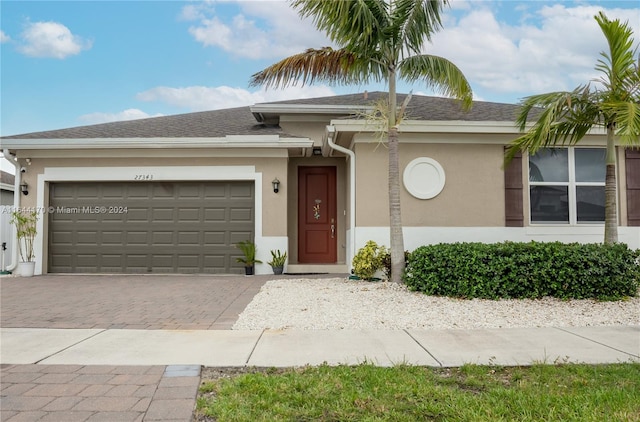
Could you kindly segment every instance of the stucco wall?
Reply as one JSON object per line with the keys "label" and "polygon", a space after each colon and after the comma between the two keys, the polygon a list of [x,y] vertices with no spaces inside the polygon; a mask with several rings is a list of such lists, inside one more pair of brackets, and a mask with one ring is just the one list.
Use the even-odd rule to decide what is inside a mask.
{"label": "stucco wall", "polygon": [[[504,226],[504,176],[501,168],[503,157],[503,145],[494,145],[403,143],[400,148],[400,174],[413,159],[420,157],[428,157],[437,161],[444,169],[446,180],[444,188],[440,194],[431,199],[418,199],[411,195],[402,184],[401,194],[402,220],[404,226],[458,227],[486,226]],[[357,165],[356,177],[358,182],[357,195],[357,226],[388,226],[388,149],[373,143],[356,143]]]}

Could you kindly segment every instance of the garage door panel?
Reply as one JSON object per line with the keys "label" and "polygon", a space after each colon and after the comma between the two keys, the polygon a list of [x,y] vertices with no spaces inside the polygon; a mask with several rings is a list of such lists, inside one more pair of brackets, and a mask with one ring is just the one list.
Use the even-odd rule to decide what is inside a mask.
{"label": "garage door panel", "polygon": [[148,232],[135,232],[131,231],[126,233],[126,240],[125,244],[134,246],[137,245],[149,245]]}
{"label": "garage door panel", "polygon": [[135,208],[127,207],[126,221],[131,222],[145,222],[149,221],[149,208],[140,209],[142,208]]}
{"label": "garage door panel", "polygon": [[[237,242],[254,238],[253,182],[188,182],[93,183],[62,183],[50,185],[50,207],[79,208],[80,212],[55,213],[49,214],[49,272],[138,273],[166,272],[171,273],[243,273],[243,267],[234,260],[240,254],[235,246]],[[92,212],[100,206],[112,208],[111,212]],[[112,211],[119,208],[122,212]]]}
{"label": "garage door panel", "polygon": [[152,244],[158,246],[172,246],[175,242],[174,232],[152,232]]}
{"label": "garage door panel", "polygon": [[205,246],[224,246],[228,244],[227,235],[227,231],[204,231],[204,237],[203,241]]}
{"label": "garage door panel", "polygon": [[249,221],[253,221],[253,214],[252,209],[244,208],[235,208],[229,210],[229,221],[233,222],[237,222],[239,221],[244,222]]}
{"label": "garage door panel", "polygon": [[253,198],[253,191],[252,186],[245,184],[243,185],[238,184],[230,186],[229,192],[231,198]]}
{"label": "garage door panel", "polygon": [[78,231],[76,236],[75,243],[79,245],[94,245],[98,236],[98,232],[96,231]]}
{"label": "garage door panel", "polygon": [[225,208],[214,208],[216,209],[208,208],[204,208],[204,223],[217,222],[222,222],[224,223],[227,219],[227,213]]}
{"label": "garage door panel", "polygon": [[50,242],[56,245],[71,245],[73,242],[73,233],[70,231],[55,231],[50,236]]}
{"label": "garage door panel", "polygon": [[181,208],[178,213],[178,222],[201,222],[200,208]]}
{"label": "garage door panel", "polygon": [[152,192],[154,198],[174,198],[175,193],[174,188],[174,184],[170,183],[161,183],[159,184],[153,185]]}
{"label": "garage door panel", "polygon": [[218,199],[227,197],[227,186],[219,185],[206,185],[204,188],[204,192],[203,194],[205,199]]}
{"label": "garage door panel", "polygon": [[199,199],[201,196],[200,185],[185,183],[178,185],[177,193],[177,199],[184,199],[195,198]]}
{"label": "garage door panel", "polygon": [[174,221],[174,209],[172,208],[154,208],[152,211],[152,217],[153,221],[164,222],[170,221]]}
{"label": "garage door panel", "polygon": [[199,247],[201,243],[200,238],[200,232],[178,232],[178,242],[180,246],[192,246]]}
{"label": "garage door panel", "polygon": [[142,183],[128,184],[127,189],[126,199],[146,199],[150,197],[149,190],[149,185],[146,183],[140,182]]}
{"label": "garage door panel", "polygon": [[123,185],[118,185],[110,184],[102,187],[102,196],[103,198],[112,200],[113,199],[117,200],[121,198],[125,197],[125,189]]}

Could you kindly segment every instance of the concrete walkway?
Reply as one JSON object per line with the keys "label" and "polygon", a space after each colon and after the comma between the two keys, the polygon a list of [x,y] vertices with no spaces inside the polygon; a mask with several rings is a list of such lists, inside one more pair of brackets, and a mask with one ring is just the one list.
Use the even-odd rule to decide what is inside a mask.
{"label": "concrete walkway", "polygon": [[533,363],[571,362],[595,364],[640,361],[640,326],[614,326],[610,327],[521,328],[462,330],[267,330],[263,331],[207,330],[196,331],[178,330],[100,330],[5,328],[0,329],[2,364],[86,365],[180,365],[284,367],[323,364],[358,364],[366,361],[381,366],[389,366],[401,363],[442,367],[460,366],[464,364],[529,365]]}

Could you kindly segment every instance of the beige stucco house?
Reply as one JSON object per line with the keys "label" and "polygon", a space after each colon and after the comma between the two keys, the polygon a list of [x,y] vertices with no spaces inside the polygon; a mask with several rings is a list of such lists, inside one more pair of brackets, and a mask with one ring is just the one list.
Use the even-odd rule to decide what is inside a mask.
{"label": "beige stucco house", "polygon": [[[15,157],[25,173],[17,172],[16,185],[28,185],[28,195],[20,195],[20,207],[33,208],[42,213],[36,243],[36,273],[243,273],[236,242],[249,239],[256,241],[259,259],[268,262],[272,248],[289,252],[287,273],[348,272],[353,254],[369,240],[388,245],[387,150],[379,141],[374,125],[361,116],[383,93],[349,95],[259,104],[253,106],[104,124],[2,137],[2,150]],[[602,242],[604,227],[604,133],[589,134],[578,146],[517,158],[505,172],[502,168],[504,147],[518,135],[514,125],[516,105],[476,102],[470,112],[463,112],[456,101],[439,97],[412,96],[406,119],[401,126],[402,217],[406,249],[411,250],[423,244],[463,241],[559,241]],[[640,249],[640,152],[618,148],[618,192],[619,240]],[[264,263],[257,266],[256,273],[268,273],[272,270]]]}

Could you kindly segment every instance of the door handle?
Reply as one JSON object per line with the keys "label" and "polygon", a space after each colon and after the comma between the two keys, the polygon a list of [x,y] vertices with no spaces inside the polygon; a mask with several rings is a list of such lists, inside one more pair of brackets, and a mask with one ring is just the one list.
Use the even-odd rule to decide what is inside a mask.
{"label": "door handle", "polygon": [[334,238],[335,236],[335,225],[333,224],[331,224],[331,238]]}

